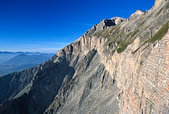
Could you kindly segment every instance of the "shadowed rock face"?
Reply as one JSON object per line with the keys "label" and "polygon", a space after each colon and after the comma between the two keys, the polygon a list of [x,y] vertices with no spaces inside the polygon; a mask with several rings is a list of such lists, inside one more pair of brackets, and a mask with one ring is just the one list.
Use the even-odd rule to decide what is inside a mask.
{"label": "shadowed rock face", "polygon": [[105,69],[104,65],[100,62],[100,56],[99,56],[97,51],[96,50],[92,50],[85,56],[79,62],[76,67],[77,67],[74,77],[68,84],[64,84],[60,90],[59,89],[59,93],[55,98],[45,113],[48,114],[56,113],[60,113],[64,114],[67,113],[72,114],[76,113],[80,114],[95,113],[101,113],[99,114],[108,113],[115,113],[119,112],[119,109],[117,97],[119,90],[116,84],[113,80],[110,75]]}
{"label": "shadowed rock face", "polygon": [[116,17],[109,20],[104,20],[86,33],[80,38],[60,51],[48,61],[34,68],[17,73],[10,74],[0,78],[0,103],[0,114],[57,114],[115,114],[119,113],[124,114],[145,114],[149,113],[152,114],[161,113],[165,114],[169,113],[168,105],[168,100],[169,92],[168,94],[169,58],[168,59],[169,51],[169,34],[168,30],[169,18],[169,4],[167,1],[166,3],[150,10],[147,12],[136,12],[135,15],[126,20],[121,19]]}
{"label": "shadowed rock face", "polygon": [[[58,56],[51,58],[56,61],[51,62],[52,60],[47,62],[39,67],[37,74],[33,78],[31,84],[26,87],[22,90],[10,100],[3,103],[2,107],[0,109],[1,114],[12,113],[22,113],[27,114],[34,113],[41,114],[47,109],[46,113],[66,113],[69,108],[72,108],[70,113],[74,113],[78,110],[80,111],[77,113],[88,113],[94,111],[101,111],[107,113],[114,112],[118,112],[118,107],[117,94],[119,90],[117,86],[109,74],[105,69],[104,65],[100,61],[100,56],[96,50],[92,50],[82,57],[76,56],[72,53],[65,53],[65,51],[61,51]],[[114,110],[102,110],[98,107],[104,107],[108,109],[110,108],[114,108]],[[65,106],[62,105],[68,102],[70,100],[69,104]],[[69,98],[71,94],[75,101],[71,101],[73,98]],[[113,103],[111,106],[107,105],[108,102]],[[64,50],[66,50],[70,52],[70,48]],[[79,101],[75,99],[79,97]],[[89,109],[88,105],[92,105]],[[50,107],[54,107],[54,109],[50,109]],[[98,96],[95,95],[99,92]],[[99,103],[103,103],[100,106]],[[71,62],[68,61],[71,60]],[[71,107],[74,106],[76,107]]]}

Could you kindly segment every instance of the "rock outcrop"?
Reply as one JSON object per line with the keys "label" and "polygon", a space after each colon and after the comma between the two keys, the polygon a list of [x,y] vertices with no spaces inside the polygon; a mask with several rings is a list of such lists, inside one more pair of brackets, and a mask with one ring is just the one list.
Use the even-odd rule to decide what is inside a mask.
{"label": "rock outcrop", "polygon": [[103,20],[100,24],[96,25],[76,41],[62,49],[48,61],[40,65],[35,68],[26,70],[18,73],[14,73],[0,78],[0,89],[7,88],[7,93],[5,90],[0,92],[0,114],[33,114],[31,113],[39,114],[45,113],[46,114],[119,114],[148,114],[146,113],[155,114],[169,114],[169,76],[169,30],[168,32],[169,24],[169,4],[167,1],[165,4],[161,4],[158,8],[153,8],[146,13],[138,11],[129,18],[131,19],[114,18],[107,20]]}
{"label": "rock outcrop", "polygon": [[109,19],[105,19],[100,22],[100,23],[95,25],[84,34],[87,35],[91,35],[95,32],[98,32],[108,28],[112,26],[114,26],[121,23],[122,22],[126,20],[126,19],[118,17],[116,17]]}
{"label": "rock outcrop", "polygon": [[133,17],[143,15],[145,14],[145,12],[141,10],[137,10],[136,12],[131,15],[131,17]]}
{"label": "rock outcrop", "polygon": [[155,8],[160,6],[162,3],[167,2],[169,1],[167,0],[155,0],[154,8],[155,6]]}

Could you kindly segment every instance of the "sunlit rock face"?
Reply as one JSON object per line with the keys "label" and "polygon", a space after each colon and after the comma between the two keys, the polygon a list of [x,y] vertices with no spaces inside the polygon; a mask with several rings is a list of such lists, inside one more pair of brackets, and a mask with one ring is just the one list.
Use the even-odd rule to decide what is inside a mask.
{"label": "sunlit rock face", "polygon": [[155,4],[154,7],[159,7],[162,3],[167,2],[169,1],[167,0],[155,0]]}
{"label": "sunlit rock face", "polygon": [[109,20],[104,20],[100,23],[96,25],[77,40],[61,50],[48,61],[34,68],[17,73],[10,74],[1,78],[0,79],[0,89],[7,88],[7,92],[4,90],[0,92],[0,114],[43,114],[114,114],[168,114],[169,98],[169,82],[169,33],[168,29],[169,19],[169,3],[167,2],[146,12],[138,10],[129,19],[125,19],[116,17]]}

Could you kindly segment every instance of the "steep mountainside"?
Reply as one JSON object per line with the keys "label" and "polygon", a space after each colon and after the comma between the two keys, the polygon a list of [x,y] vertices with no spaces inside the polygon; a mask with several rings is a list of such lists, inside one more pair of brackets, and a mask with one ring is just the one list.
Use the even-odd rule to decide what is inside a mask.
{"label": "steep mountainside", "polygon": [[0,78],[0,103],[0,114],[81,114],[148,114],[146,113],[155,114],[169,114],[169,42],[169,0],[156,0],[153,8],[146,12],[138,10],[127,19],[116,17],[108,20],[106,19],[94,26],[84,34],[84,35],[74,42],[61,50],[48,61],[34,68],[22,71],[22,72],[10,74]]}

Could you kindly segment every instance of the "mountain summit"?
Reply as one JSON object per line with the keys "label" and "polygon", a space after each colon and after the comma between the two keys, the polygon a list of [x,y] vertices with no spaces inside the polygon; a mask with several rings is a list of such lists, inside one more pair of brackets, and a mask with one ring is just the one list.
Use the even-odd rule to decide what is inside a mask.
{"label": "mountain summit", "polygon": [[169,4],[168,0],[156,0],[155,7],[146,12],[138,10],[129,19],[118,18],[106,19],[95,25],[76,41],[62,49],[48,61],[36,67],[19,72],[9,74],[0,78],[0,114],[148,114],[169,114],[169,91],[169,55],[169,30],[168,32],[169,24]]}

